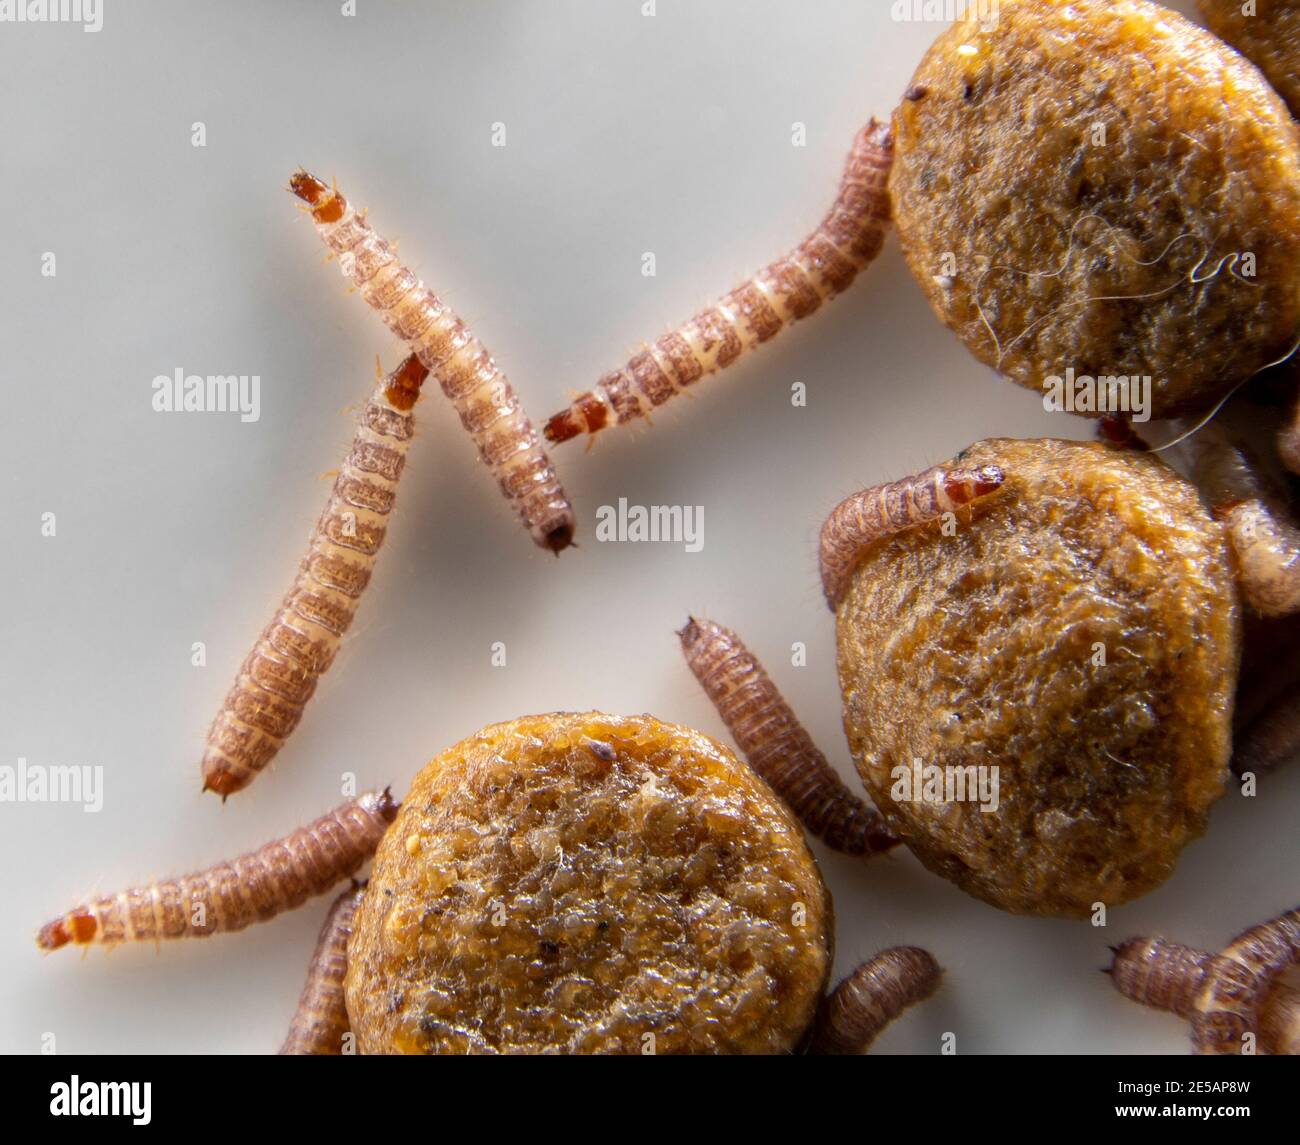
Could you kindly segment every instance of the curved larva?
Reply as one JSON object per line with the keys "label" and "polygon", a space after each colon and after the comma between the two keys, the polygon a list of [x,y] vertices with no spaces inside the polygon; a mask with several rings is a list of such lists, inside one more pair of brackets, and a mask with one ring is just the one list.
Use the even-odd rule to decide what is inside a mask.
{"label": "curved larva", "polygon": [[[1159,938],[1140,938],[1130,940],[1113,949],[1113,963],[1105,972],[1110,975],[1112,983],[1122,995],[1140,1004],[1186,1018],[1191,1016],[1198,996],[1216,967],[1217,955]],[[1273,1055],[1292,1055],[1300,1053],[1300,992],[1283,982],[1276,982],[1263,999],[1259,1016],[1259,1047],[1262,1052]]]}
{"label": "curved larva", "polygon": [[687,663],[726,724],[753,769],[771,786],[811,833],[823,839],[828,846],[845,854],[870,856],[887,850],[900,842],[888,831],[878,810],[853,795],[824,758],[761,665],[735,633],[711,621],[693,619],[678,633]]}
{"label": "curved larva", "polygon": [[1262,1003],[1282,974],[1300,959],[1300,906],[1272,920],[1251,928],[1237,937],[1215,960],[1207,981],[1196,999],[1191,1017],[1193,1052],[1199,1054],[1241,1054],[1244,1035],[1259,1031]]}
{"label": "curved larva", "polygon": [[327,891],[352,874],[371,856],[399,807],[386,790],[368,793],[349,801],[295,832],[234,860],[180,878],[151,883],[90,901],[42,926],[35,941],[43,950],[55,950],[69,943],[82,945],[197,937],[244,928],[254,921],[265,921]]}
{"label": "curved larva", "polygon": [[338,473],[328,502],[311,535],[309,548],[291,588],[246,659],[209,730],[202,765],[203,787],[225,797],[246,787],[274,756],[297,725],[320,677],[330,666],[367,585],[381,545],[414,426],[412,410],[428,370],[412,355],[379,383],[365,405],[349,453]]}
{"label": "curved larva", "polygon": [[462,322],[414,273],[399,261],[393,248],[340,193],[301,169],[290,180],[290,190],[308,205],[322,239],[338,257],[340,269],[395,335],[407,342],[426,368],[436,377],[477,446],[480,456],[537,544],[557,554],[572,543],[575,530],[574,513],[539,438],[510,385],[486,349]]}
{"label": "curved larva", "polygon": [[352,931],[355,914],[366,889],[364,884],[354,886],[340,895],[332,905],[323,924],[294,1016],[279,1055],[306,1055],[321,1056],[342,1054],[342,1039],[350,1029],[344,994],[344,983],[347,967],[347,947]]}
{"label": "curved larva", "polygon": [[986,465],[972,469],[935,467],[895,482],[876,486],[851,495],[834,508],[821,528],[819,556],[823,587],[828,606],[835,611],[862,556],[872,544],[914,526],[931,521],[996,491],[1006,479],[1000,466]]}
{"label": "curved larva", "polygon": [[551,418],[544,427],[547,440],[557,443],[641,418],[705,376],[727,367],[748,350],[772,338],[788,325],[815,312],[822,303],[844,291],[880,251],[890,215],[888,177],[893,158],[891,127],[873,119],[856,135],[834,204],[816,229],[794,251],[770,265],[674,331],[664,335]]}
{"label": "curved larva", "polygon": [[1223,521],[1238,561],[1239,580],[1245,600],[1264,616],[1284,616],[1300,611],[1300,529],[1287,519],[1283,509],[1266,488],[1249,457],[1216,426],[1207,426],[1189,443],[1195,476],[1216,517]]}
{"label": "curved larva", "polygon": [[919,947],[898,947],[883,951],[845,978],[824,1001],[813,1034],[809,1049],[814,1054],[862,1054],[883,1030],[907,1008],[929,997],[937,990],[942,978],[942,969],[930,953]]}

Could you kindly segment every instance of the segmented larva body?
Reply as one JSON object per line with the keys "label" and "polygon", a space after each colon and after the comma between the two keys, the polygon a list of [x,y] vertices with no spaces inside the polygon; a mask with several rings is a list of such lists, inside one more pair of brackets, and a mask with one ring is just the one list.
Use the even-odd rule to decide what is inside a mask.
{"label": "segmented larva body", "polygon": [[789,806],[805,827],[832,848],[845,854],[871,856],[887,850],[900,842],[886,828],[878,811],[852,794],[820,752],[758,660],[748,650],[735,633],[711,621],[693,619],[678,633],[686,661],[753,768]]}
{"label": "segmented larva body", "polygon": [[834,508],[822,526],[820,537],[820,569],[825,596],[831,610],[835,611],[861,558],[872,544],[904,530],[938,518],[999,489],[1006,479],[1000,466],[986,465],[970,469],[935,466],[921,473],[887,484],[875,486],[851,495]]}
{"label": "segmented larva body", "polygon": [[1128,941],[1113,949],[1113,963],[1106,971],[1116,989],[1123,995],[1141,1004],[1186,1018],[1190,1017],[1196,998],[1203,986],[1214,962],[1215,955],[1160,938],[1137,938]]}
{"label": "segmented larva body", "polygon": [[44,925],[37,934],[37,945],[51,951],[70,943],[112,945],[122,942],[201,937],[216,933],[241,930],[255,921],[265,921],[327,891],[356,872],[373,852],[397,812],[397,805],[387,790],[363,794],[286,836],[241,857],[180,878],[154,882],[95,899]]}
{"label": "segmented larva body", "polygon": [[1246,453],[1227,438],[1216,426],[1205,426],[1190,443],[1196,481],[1210,503],[1216,517],[1224,522],[1237,558],[1241,590],[1248,603],[1264,616],[1284,616],[1300,610],[1300,530],[1286,518],[1284,510],[1269,494]]}
{"label": "segmented larva body", "polygon": [[815,312],[821,304],[845,290],[880,251],[890,215],[888,177],[893,158],[891,127],[873,120],[856,135],[835,202],[821,223],[793,252],[770,265],[676,330],[664,335],[547,421],[546,439],[556,443],[642,418],[704,377],[730,365],[746,351],[772,338],[788,325]]}
{"label": "segmented larva body", "polygon": [[498,481],[502,491],[538,545],[558,554],[572,542],[576,525],[573,511],[539,438],[511,386],[484,347],[464,324],[413,272],[399,261],[393,248],[339,192],[302,170],[291,177],[290,190],[307,204],[322,239],[338,257],[340,269],[395,335],[404,340],[438,381],[477,446],[481,458]]}
{"label": "segmented larva body", "polygon": [[1232,768],[1237,773],[1269,771],[1300,756],[1300,685],[1285,693],[1267,710],[1254,719],[1234,744]]}
{"label": "segmented larva body", "polygon": [[328,503],[313,531],[308,550],[291,589],[240,668],[237,678],[210,728],[202,764],[203,787],[225,797],[246,787],[277,753],[297,725],[319,679],[332,662],[367,585],[386,530],[414,425],[413,407],[428,370],[412,354],[379,383],[365,405],[349,453],[337,475]]}
{"label": "segmented larva body", "polygon": [[365,891],[365,884],[354,886],[340,895],[331,906],[322,928],[293,1019],[279,1055],[340,1055],[343,1049],[343,1039],[350,1029],[344,993],[344,981],[347,969],[347,949],[357,908]]}
{"label": "segmented larva body", "polygon": [[[1106,970],[1119,993],[1138,1003],[1186,1018],[1191,1017],[1198,997],[1215,971],[1218,956],[1159,938],[1141,938],[1131,940],[1114,949],[1113,964]],[[1300,1055],[1300,992],[1279,980],[1264,995],[1259,1009],[1258,1050],[1271,1055]]]}
{"label": "segmented larva body", "polygon": [[810,1046],[811,1054],[862,1054],[885,1028],[907,1008],[931,996],[941,983],[942,969],[930,953],[918,947],[898,947],[883,951],[845,978],[823,1002]]}
{"label": "segmented larva body", "polygon": [[1259,1032],[1262,1006],[1266,996],[1283,973],[1300,959],[1300,906],[1275,919],[1244,931],[1214,961],[1206,982],[1196,998],[1191,1016],[1193,1052],[1200,1054],[1239,1054],[1243,1052],[1245,1034]]}

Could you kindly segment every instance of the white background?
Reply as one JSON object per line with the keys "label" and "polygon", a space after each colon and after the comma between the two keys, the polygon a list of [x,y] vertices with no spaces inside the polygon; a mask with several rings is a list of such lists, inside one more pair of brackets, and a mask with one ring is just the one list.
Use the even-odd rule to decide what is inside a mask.
{"label": "white background", "polygon": [[[488,722],[559,708],[642,712],[727,735],[682,662],[674,632],[692,611],[734,626],[765,661],[820,744],[857,790],[840,727],[831,620],[819,593],[814,538],[825,512],[848,491],[926,467],[985,435],[1090,435],[1090,424],[1044,413],[1039,399],[983,369],[934,318],[890,238],[882,258],[844,297],[638,429],[554,452],[580,517],[579,548],[556,559],[534,548],[506,508],[436,387],[427,395],[385,551],[343,651],[272,770],[226,806],[198,789],[203,734],[247,649],[287,588],[373,378],[376,352],[390,369],[404,352],[340,277],[283,187],[298,163],[333,178],[483,338],[539,422],[636,349],[799,241],[829,205],[855,128],[892,109],[938,25],[893,23],[887,3],[660,2],[652,18],[634,1],[390,4],[361,0],[352,19],[334,3],[109,3],[99,34],[71,26],[0,25],[3,256],[0,266],[5,422],[0,652],[0,763],[102,765],[108,792],[101,814],[61,805],[0,805],[0,1007],[4,1049],[30,1053],[50,1031],[60,1051],[271,1051],[281,1042],[326,901],[237,935],[167,945],[39,955],[31,939],[37,925],[91,893],[192,869],[260,844],[337,804],[341,772],[401,791],[426,758]],[[1257,800],[1228,795],[1165,887],[1111,914],[1109,927],[1009,916],[965,896],[903,853],[865,865],[820,853],[838,913],[838,973],[887,944],[925,944],[948,969],[943,991],[888,1032],[878,1051],[932,1053],[949,1030],[963,1053],[1186,1052],[1186,1025],[1123,1001],[1100,973],[1110,943],[1151,931],[1216,949],[1235,932],[1296,902],[1298,771],[1269,780]],[[635,503],[704,505],[705,547],[594,544],[595,509],[624,496]],[[151,379],[175,371],[262,376],[262,418],[152,412]],[[508,668],[490,667],[492,642],[507,643]],[[794,641],[807,642],[808,667],[789,665]],[[57,253],[57,278],[40,276],[42,252]],[[207,642],[208,667],[190,666],[193,642]],[[807,383],[808,408],[791,408],[794,381]],[[40,536],[41,513],[57,513],[57,537]],[[507,147],[489,145],[493,122],[507,124]],[[191,147],[193,122],[207,124],[207,148]],[[807,124],[807,147],[791,147],[794,122]],[[644,251],[657,255],[657,277],[641,276]]]}

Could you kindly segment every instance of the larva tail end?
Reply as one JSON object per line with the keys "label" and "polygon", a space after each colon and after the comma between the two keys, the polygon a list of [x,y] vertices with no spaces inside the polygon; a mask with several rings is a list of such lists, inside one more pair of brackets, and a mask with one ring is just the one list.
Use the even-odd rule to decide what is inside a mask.
{"label": "larva tail end", "polygon": [[98,928],[97,920],[89,911],[81,908],[46,924],[37,932],[36,941],[38,947],[45,951],[51,951],[61,948],[69,943],[86,944],[93,940]]}
{"label": "larva tail end", "polygon": [[686,625],[676,633],[680,640],[683,651],[689,659],[691,655],[704,641],[722,634],[731,635],[717,623],[707,620],[689,616]]}
{"label": "larva tail end", "polygon": [[243,768],[236,770],[227,759],[220,757],[208,757],[203,761],[203,792],[210,791],[222,797],[223,803],[228,796],[245,788],[251,780],[254,773]]}
{"label": "larva tail end", "polygon": [[574,545],[575,525],[570,521],[565,521],[553,528],[545,534],[542,545],[557,556],[564,550]]}
{"label": "larva tail end", "polygon": [[[394,822],[401,804],[392,797],[391,787],[386,787],[377,798],[377,804],[376,811],[387,823]],[[354,888],[357,884],[353,879]]]}

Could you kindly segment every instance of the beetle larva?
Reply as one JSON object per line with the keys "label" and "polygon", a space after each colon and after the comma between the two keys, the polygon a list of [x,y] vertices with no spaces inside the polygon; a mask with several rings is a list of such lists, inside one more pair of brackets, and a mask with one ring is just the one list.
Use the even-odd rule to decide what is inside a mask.
{"label": "beetle larva", "polygon": [[1206,983],[1198,995],[1191,1015],[1193,1051],[1199,1054],[1239,1054],[1243,1052],[1245,1035],[1256,1032],[1260,1024],[1260,1011],[1267,994],[1286,970],[1300,959],[1300,906],[1272,920],[1251,928],[1239,935],[1214,961]]}
{"label": "beetle larva", "polygon": [[368,581],[382,542],[414,425],[413,408],[428,370],[413,354],[378,384],[365,406],[348,455],[337,476],[329,500],[312,533],[309,549],[292,587],[239,670],[236,681],[209,730],[202,766],[204,788],[225,797],[246,787],[274,756],[297,725],[319,678],[331,664]]}
{"label": "beetle larva", "polygon": [[805,827],[832,848],[843,853],[870,856],[887,850],[900,842],[886,828],[878,811],[852,794],[820,752],[762,666],[734,632],[711,621],[692,618],[678,634],[687,663],[726,724],[751,766],[792,809]]}
{"label": "beetle larva", "polygon": [[337,1055],[341,1053],[343,1037],[350,1031],[344,995],[344,981],[347,969],[347,945],[352,933],[355,914],[364,892],[364,884],[359,884],[342,893],[331,906],[323,925],[294,1017],[279,1053],[283,1055]]}
{"label": "beetle larva", "polygon": [[[1159,938],[1136,938],[1113,948],[1113,964],[1104,970],[1117,990],[1124,996],[1140,1004],[1185,1018],[1191,1017],[1198,996],[1215,970],[1217,955]],[[1264,996],[1259,1010],[1258,1050],[1269,1055],[1300,1055],[1300,992],[1280,980]]]}
{"label": "beetle larva", "polygon": [[997,490],[1005,480],[1002,469],[994,464],[968,469],[937,466],[912,476],[855,493],[835,507],[822,526],[820,537],[820,565],[824,592],[830,609],[835,610],[858,562],[871,544],[908,528],[937,519]]}
{"label": "beetle larva", "polygon": [[844,291],[880,251],[890,212],[887,184],[894,149],[890,127],[873,119],[856,135],[835,202],[817,228],[793,252],[770,265],[674,331],[664,335],[547,421],[546,438],[555,443],[641,418],[705,376],[729,366],[747,350],[774,337],[789,324],[813,313],[822,303]]}
{"label": "beetle larva", "polygon": [[1189,443],[1195,476],[1210,503],[1216,517],[1224,522],[1238,561],[1240,582],[1245,600],[1264,616],[1284,616],[1300,611],[1300,531],[1287,517],[1286,510],[1265,486],[1250,457],[1216,425],[1205,426]]}
{"label": "beetle larva", "polygon": [[320,236],[338,257],[341,270],[394,334],[408,343],[423,364],[435,376],[479,450],[480,455],[537,544],[557,554],[572,543],[575,527],[574,514],[539,438],[511,386],[484,347],[459,318],[398,258],[393,248],[339,192],[301,169],[290,180],[290,190],[308,205]]}
{"label": "beetle larva", "polygon": [[917,947],[896,947],[881,952],[850,974],[824,999],[809,1049],[814,1054],[862,1054],[883,1030],[907,1008],[930,997],[940,985],[942,970],[930,952]]}
{"label": "beetle larva", "polygon": [[206,936],[218,932],[236,931],[302,905],[310,896],[322,894],[353,874],[372,853],[399,808],[387,790],[360,795],[285,837],[235,859],[180,878],[151,883],[90,901],[44,925],[37,934],[37,945],[51,951],[70,943],[87,945]]}

